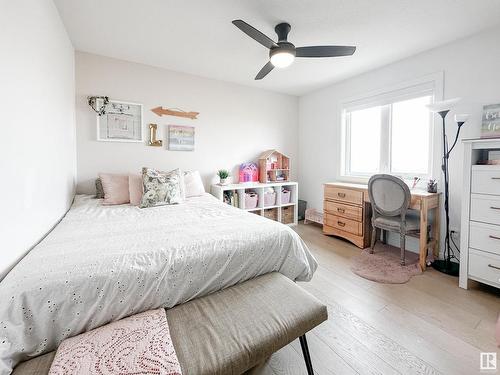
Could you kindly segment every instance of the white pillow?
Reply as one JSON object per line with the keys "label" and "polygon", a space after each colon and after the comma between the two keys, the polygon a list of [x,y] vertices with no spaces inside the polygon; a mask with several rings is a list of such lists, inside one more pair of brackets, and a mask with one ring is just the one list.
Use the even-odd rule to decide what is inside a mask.
{"label": "white pillow", "polygon": [[204,187],[199,171],[190,171],[184,173],[184,190],[186,198],[191,197],[204,195],[205,191]]}

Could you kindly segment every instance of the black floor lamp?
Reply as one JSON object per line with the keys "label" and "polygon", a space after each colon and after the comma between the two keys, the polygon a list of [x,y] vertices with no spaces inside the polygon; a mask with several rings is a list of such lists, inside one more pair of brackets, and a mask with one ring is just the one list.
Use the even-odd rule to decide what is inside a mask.
{"label": "black floor lamp", "polygon": [[445,218],[445,233],[444,250],[443,252],[444,260],[438,259],[432,263],[432,267],[441,272],[451,275],[458,276],[459,274],[459,264],[452,261],[453,256],[458,260],[452,253],[449,223],[449,174],[448,163],[450,155],[457,143],[461,128],[468,118],[466,114],[455,115],[455,120],[457,123],[457,128],[454,141],[451,147],[449,149],[448,139],[446,133],[445,119],[452,107],[461,100],[457,98],[435,103],[430,105],[429,106],[430,111],[439,114],[442,120],[442,130],[443,154],[441,167],[443,174],[443,186]]}

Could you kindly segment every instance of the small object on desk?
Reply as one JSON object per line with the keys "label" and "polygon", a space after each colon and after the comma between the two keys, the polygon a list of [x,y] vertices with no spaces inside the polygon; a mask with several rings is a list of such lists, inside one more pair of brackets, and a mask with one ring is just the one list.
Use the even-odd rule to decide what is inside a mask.
{"label": "small object on desk", "polygon": [[415,189],[417,185],[420,180],[420,178],[418,177],[414,177],[413,179],[413,183],[411,189]]}
{"label": "small object on desk", "polygon": [[437,193],[437,181],[435,179],[431,179],[428,181],[427,188],[427,192],[432,193]]}

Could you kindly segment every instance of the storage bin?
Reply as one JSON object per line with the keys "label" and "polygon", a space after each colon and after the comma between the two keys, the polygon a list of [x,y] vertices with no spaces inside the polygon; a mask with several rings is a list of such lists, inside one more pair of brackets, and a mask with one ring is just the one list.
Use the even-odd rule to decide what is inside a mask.
{"label": "storage bin", "polygon": [[258,197],[257,193],[253,192],[246,192],[245,195],[245,209],[252,209],[257,207],[258,203]]}
{"label": "storage bin", "polygon": [[281,204],[286,204],[290,203],[291,192],[288,190],[283,189],[281,193]]}
{"label": "storage bin", "polygon": [[285,207],[282,207],[281,210],[281,222],[285,224],[290,224],[294,223],[294,206],[289,206]]}
{"label": "storage bin", "polygon": [[277,221],[278,219],[278,212],[277,208],[273,208],[271,209],[265,209],[264,212],[263,216],[269,219]]}
{"label": "storage bin", "polygon": [[274,192],[266,192],[264,195],[264,207],[273,206],[276,204],[276,193]]}

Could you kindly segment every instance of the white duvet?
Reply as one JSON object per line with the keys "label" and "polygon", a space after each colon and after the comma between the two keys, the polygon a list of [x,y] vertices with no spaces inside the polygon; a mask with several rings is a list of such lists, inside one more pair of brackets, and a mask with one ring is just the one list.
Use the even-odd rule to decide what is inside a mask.
{"label": "white duvet", "polygon": [[309,281],[318,265],[300,237],[289,227],[227,205],[207,194],[201,197],[189,198],[184,204],[143,209],[127,205],[117,206],[102,206],[99,200],[86,196],[76,196],[73,206],[59,225],[14,268],[0,283],[0,373],[9,373],[14,365],[20,361],[54,349],[65,338],[132,314],[160,307],[170,307],[272,271],[277,271],[293,280]]}

